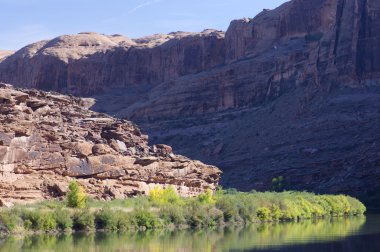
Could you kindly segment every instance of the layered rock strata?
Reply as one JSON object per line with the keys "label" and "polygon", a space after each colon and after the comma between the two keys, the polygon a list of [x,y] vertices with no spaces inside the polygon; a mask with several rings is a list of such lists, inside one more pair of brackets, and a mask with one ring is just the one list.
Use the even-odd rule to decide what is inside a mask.
{"label": "layered rock strata", "polygon": [[214,190],[219,180],[220,172],[217,168],[173,154],[171,147],[164,145],[148,146],[146,135],[142,135],[137,126],[128,121],[115,119],[106,115],[93,112],[87,109],[93,104],[93,100],[66,96],[55,93],[50,93],[34,90],[23,90],[13,89],[11,85],[0,84],[0,197],[3,201],[22,202],[27,202],[56,197],[64,196],[69,182],[76,178],[83,185],[90,196],[101,199],[123,198],[140,194],[146,194],[156,186],[162,186],[173,185],[182,196],[194,196],[208,189]]}
{"label": "layered rock strata", "polygon": [[93,33],[82,33],[75,35],[64,35],[49,41],[38,42],[25,47],[6,59],[0,66],[0,79],[18,86],[29,87],[82,95],[96,93],[108,87],[122,87],[140,85],[158,84],[167,81],[186,75],[200,72],[224,63],[224,33],[213,30],[206,30],[201,33],[191,33],[179,32],[166,35],[158,35],[132,40],[120,35],[109,36]]}

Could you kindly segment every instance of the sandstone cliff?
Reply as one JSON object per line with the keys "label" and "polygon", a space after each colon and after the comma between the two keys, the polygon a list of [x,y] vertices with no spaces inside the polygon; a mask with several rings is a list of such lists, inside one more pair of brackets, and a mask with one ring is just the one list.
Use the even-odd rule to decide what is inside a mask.
{"label": "sandstone cliff", "polygon": [[0,63],[0,80],[7,81],[19,86],[28,86],[77,94],[95,94],[97,101],[93,109],[121,117],[126,117],[139,123],[144,130],[153,136],[152,141],[170,143],[179,152],[220,166],[224,171],[223,184],[244,189],[269,189],[273,177],[284,175],[289,189],[304,189],[322,192],[348,192],[360,195],[378,192],[380,139],[379,119],[380,87],[380,1],[373,0],[292,0],[273,10],[265,10],[254,18],[233,21],[226,33],[210,30],[198,34],[181,32],[132,40],[123,37],[86,34],[60,37],[51,41],[40,42],[26,47]]}
{"label": "sandstone cliff", "polygon": [[2,201],[23,202],[32,201],[64,195],[68,184],[73,178],[77,178],[91,196],[104,199],[122,198],[138,194],[145,194],[155,186],[173,185],[181,195],[187,196],[196,195],[208,189],[215,189],[219,179],[220,172],[217,168],[173,154],[171,147],[164,145],[148,146],[147,139],[133,123],[123,120],[118,120],[111,117],[93,112],[87,109],[93,104],[93,100],[77,98],[33,90],[16,90],[5,84],[0,84],[0,197]]}
{"label": "sandstone cliff", "polygon": [[0,50],[0,61],[4,60],[4,58],[14,53],[13,51],[8,51]]}
{"label": "sandstone cliff", "polygon": [[175,79],[180,76],[200,72],[223,63],[224,33],[213,30],[206,30],[201,33],[191,33],[179,32],[166,35],[158,35],[132,40],[120,35],[109,36],[93,33],[82,33],[75,35],[67,35],[56,38],[50,41],[43,41],[27,46],[4,60],[0,67],[0,79],[18,86],[60,91],[65,93],[85,95],[98,92],[108,87],[126,87],[140,85],[156,84]]}

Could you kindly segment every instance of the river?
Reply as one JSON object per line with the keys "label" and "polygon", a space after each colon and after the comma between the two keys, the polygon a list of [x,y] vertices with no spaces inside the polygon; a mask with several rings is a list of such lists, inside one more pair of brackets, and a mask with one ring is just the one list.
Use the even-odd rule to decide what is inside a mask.
{"label": "river", "polygon": [[0,251],[39,251],[46,252],[50,251],[65,252],[78,251],[83,252],[87,251],[91,252],[110,251],[120,252],[124,251],[131,252],[188,252],[245,251],[306,251],[310,252],[317,251],[330,252],[349,251],[380,251],[380,215],[371,214],[364,217],[338,218],[302,221],[297,223],[275,223],[249,226],[242,228],[227,228],[212,230],[174,231],[154,231],[127,233],[79,233],[67,235],[49,235],[13,236],[0,240]]}

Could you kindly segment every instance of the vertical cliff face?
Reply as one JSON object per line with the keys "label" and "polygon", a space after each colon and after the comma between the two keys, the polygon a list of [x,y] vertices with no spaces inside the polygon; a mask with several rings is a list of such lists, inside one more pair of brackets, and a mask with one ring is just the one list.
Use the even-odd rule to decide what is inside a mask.
{"label": "vertical cliff face", "polygon": [[226,33],[210,30],[199,33],[189,33],[179,32],[166,35],[158,35],[132,40],[119,35],[109,36],[88,33],[62,37],[29,45],[0,63],[0,79],[21,86],[34,87],[83,95],[96,94],[97,103],[92,107],[99,111],[134,120],[153,136],[153,142],[168,142],[182,153],[217,164],[225,170],[225,185],[248,189],[269,189],[272,177],[285,174],[292,188],[332,192],[345,192],[352,191],[358,194],[377,189],[373,179],[379,176],[377,168],[379,145],[377,141],[380,133],[376,124],[380,116],[375,104],[379,104],[380,53],[379,49],[380,3],[376,0],[292,0],[273,10],[265,10],[254,18],[233,21]]}
{"label": "vertical cliff face", "polygon": [[[377,39],[378,15],[379,7],[377,2],[373,0],[364,1],[354,0],[293,0],[274,10],[265,10],[254,18],[233,21],[226,33],[213,30],[206,30],[201,33],[191,33],[179,32],[166,35],[158,35],[132,40],[120,35],[108,36],[90,33],[59,37],[50,41],[43,41],[28,46],[4,60],[0,65],[0,80],[12,83],[18,86],[33,87],[81,95],[98,93],[108,88],[120,88],[149,85],[158,86],[164,83],[173,82],[183,86],[180,78],[187,76],[193,78],[194,74],[205,73],[214,79],[227,75],[233,81],[231,85],[235,90],[240,87],[241,66],[235,63],[245,59],[249,65],[245,71],[256,72],[249,77],[249,82],[261,82],[260,87],[267,91],[270,97],[274,90],[283,89],[277,82],[313,83],[319,85],[323,82],[324,89],[330,90],[338,81],[340,85],[357,86],[367,79],[373,80],[378,67]],[[231,102],[238,106],[247,103],[263,102],[266,92],[257,94],[249,94],[240,101]],[[224,66],[226,74],[219,74],[218,69]],[[269,78],[261,80],[264,70]],[[226,96],[241,96],[230,93]],[[219,103],[212,106],[220,107]],[[263,97],[257,100],[256,96]]]}
{"label": "vertical cliff face", "polygon": [[359,38],[357,46],[357,60],[356,65],[357,75],[367,83],[371,85],[372,84],[378,84],[380,75],[380,17],[379,19],[380,11],[380,2],[373,0],[362,1],[361,15],[361,19],[359,25]]}
{"label": "vertical cliff face", "polygon": [[[285,4],[276,10],[270,11],[265,10],[253,19],[233,21],[226,34],[227,60],[232,61],[248,57],[259,57],[264,53],[272,51],[279,57],[289,53],[299,58],[303,54],[305,59],[308,63],[303,65],[303,69],[297,69],[303,71],[305,75],[310,75],[313,82],[320,84],[321,80],[329,85],[336,85],[336,81],[341,85],[351,85],[358,86],[362,80],[364,69],[368,68],[368,72],[376,71],[371,65],[376,64],[376,39],[379,21],[376,16],[379,10],[378,4],[373,1],[343,0],[326,0],[322,1],[316,0],[307,1],[295,0]],[[292,67],[300,61],[296,58],[283,60],[276,58],[277,64],[281,66],[281,73],[290,69],[286,65]],[[293,49],[289,52],[284,51],[288,46],[299,42],[299,47]]]}
{"label": "vertical cliff face", "polygon": [[99,92],[108,87],[127,87],[135,85],[144,85],[157,84],[175,79],[188,74],[198,73],[224,63],[224,33],[213,30],[206,30],[201,33],[187,33],[181,32],[164,35],[159,35],[133,40],[118,35],[108,36],[92,33],[83,33],[76,35],[58,37],[50,41],[43,41],[27,46],[5,60],[0,67],[0,79],[24,87],[34,87],[46,90],[54,90],[74,94],[89,94]]}
{"label": "vertical cliff face", "polygon": [[254,56],[259,54],[266,50],[269,50],[279,46],[283,40],[305,36],[311,33],[327,32],[334,28],[336,0],[321,1],[311,0],[312,1],[295,0],[284,4],[280,7],[274,10],[265,10],[252,19],[234,20],[231,24],[226,34],[227,54],[227,60],[232,61],[249,55]]}

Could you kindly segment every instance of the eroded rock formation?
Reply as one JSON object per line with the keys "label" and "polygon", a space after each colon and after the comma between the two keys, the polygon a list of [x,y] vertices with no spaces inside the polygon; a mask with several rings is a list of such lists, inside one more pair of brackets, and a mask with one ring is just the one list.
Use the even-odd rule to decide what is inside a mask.
{"label": "eroded rock formation", "polygon": [[3,201],[23,202],[39,200],[54,197],[63,196],[70,181],[75,177],[86,189],[87,193],[93,197],[105,199],[122,198],[139,194],[146,194],[152,188],[158,185],[162,186],[173,185],[181,195],[188,196],[196,195],[208,189],[215,189],[219,179],[220,172],[217,168],[173,154],[171,147],[164,145],[148,146],[147,141],[148,137],[142,134],[136,125],[124,120],[118,120],[105,115],[96,113],[86,109],[94,103],[92,99],[77,98],[65,96],[55,93],[49,93],[33,90],[17,90],[6,84],[0,84],[0,197]]}

